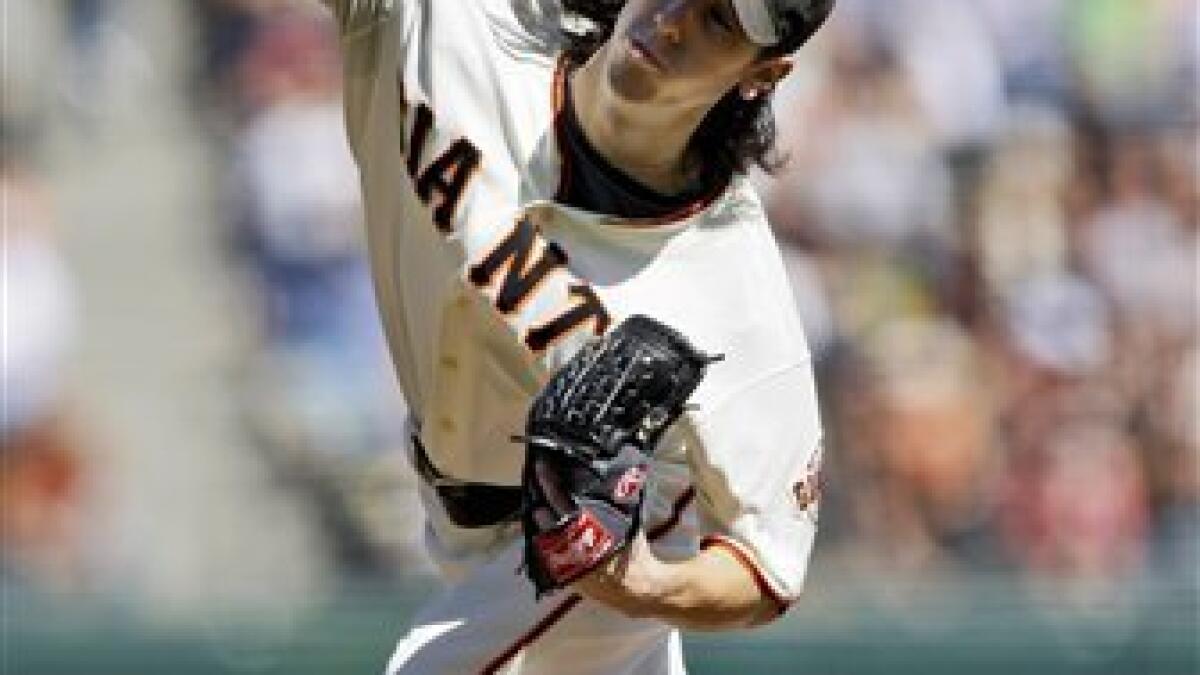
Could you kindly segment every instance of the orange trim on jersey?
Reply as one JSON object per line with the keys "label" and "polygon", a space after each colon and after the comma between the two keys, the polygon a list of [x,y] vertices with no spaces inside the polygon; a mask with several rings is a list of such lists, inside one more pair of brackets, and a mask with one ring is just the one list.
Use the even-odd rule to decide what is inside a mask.
{"label": "orange trim on jersey", "polygon": [[563,151],[566,146],[565,114],[566,98],[566,83],[568,72],[568,60],[564,53],[559,57],[554,76],[552,99],[553,113],[552,117],[556,143],[560,160],[560,169],[559,186],[556,192],[555,201],[562,202],[571,183],[573,173],[569,158]]}
{"label": "orange trim on jersey", "polygon": [[656,225],[663,225],[685,220],[703,211],[715,202],[725,191],[730,184],[726,180],[710,193],[699,198],[675,211],[653,219],[638,220],[638,222]]}
{"label": "orange trim on jersey", "polygon": [[745,568],[750,572],[761,593],[769,598],[776,607],[777,615],[782,615],[790,607],[791,601],[786,599],[772,587],[753,556],[739,543],[723,535],[710,534],[703,538],[700,546],[702,550],[714,547],[719,547],[728,552]]}
{"label": "orange trim on jersey", "polygon": [[[538,639],[582,600],[582,595],[573,593],[494,659],[487,664],[482,671],[482,675],[494,675],[521,651]],[[695,495],[694,487],[689,486],[674,503],[670,517],[647,533],[648,540],[656,540],[666,535],[678,522],[682,514]]]}
{"label": "orange trim on jersey", "polygon": [[577,594],[572,594],[502,653],[486,665],[481,672],[484,675],[492,675],[497,672],[521,651],[543,634],[581,601],[582,597]]}
{"label": "orange trim on jersey", "polygon": [[[563,55],[558,58],[553,85],[553,123],[560,164],[560,177],[559,186],[556,192],[555,201],[562,203],[569,190],[573,176],[574,169],[570,162],[570,156],[562,150],[567,147],[565,106],[569,104],[566,98],[566,87],[569,71],[567,57]],[[697,214],[710,206],[728,189],[730,181],[726,180],[716,186],[713,191],[671,212],[653,219],[637,219],[637,222],[651,225],[662,225],[685,220]]]}

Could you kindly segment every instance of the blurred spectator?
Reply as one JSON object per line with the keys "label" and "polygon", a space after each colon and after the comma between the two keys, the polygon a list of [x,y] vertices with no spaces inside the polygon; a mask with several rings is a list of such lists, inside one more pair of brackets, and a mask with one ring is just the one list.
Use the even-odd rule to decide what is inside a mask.
{"label": "blurred spectator", "polygon": [[785,132],[788,136],[803,139],[798,146],[790,149],[795,165],[769,190],[773,208],[787,224],[789,210],[804,202],[813,215],[807,236],[832,245],[855,247],[871,246],[890,248],[923,236],[947,237],[949,176],[934,146],[928,119],[916,100],[907,75],[887,45],[857,43],[849,36],[843,41],[835,42],[830,76],[811,107],[782,121],[782,125],[796,125],[802,132]]}
{"label": "blurred spectator", "polygon": [[62,0],[58,3],[37,3],[42,4],[61,5],[61,25],[57,37],[62,46],[60,62],[54,62],[58,69],[42,86],[54,93],[61,112],[65,114],[64,120],[72,122],[85,138],[94,138],[96,133],[106,128],[107,123],[121,116],[145,96],[146,87],[163,74],[140,38],[135,37],[128,24],[135,12],[125,3],[115,3],[110,0]]}
{"label": "blurred spectator", "polygon": [[879,10],[893,17],[891,39],[912,85],[915,97],[930,123],[938,147],[951,152],[971,151],[989,142],[1002,120],[1005,102],[1003,74],[993,38],[983,20],[976,3],[959,0],[901,0],[900,2],[878,3]]}
{"label": "blurred spectator", "polygon": [[974,230],[981,274],[988,288],[1003,290],[1030,277],[1054,275],[1067,270],[1069,261],[1066,219],[1066,193],[1074,166],[1071,160],[1071,138],[1068,121],[1058,109],[1044,105],[1023,104],[1012,109],[1000,143],[985,161],[976,206],[978,213]]}
{"label": "blurred spectator", "polygon": [[1169,0],[904,2],[845,0],[817,55],[826,59],[780,90],[778,124],[792,161],[776,182],[760,182],[781,239],[814,350],[820,361],[832,488],[822,510],[823,536],[847,546],[856,565],[881,566],[896,580],[963,569],[1007,569],[1023,580],[1063,585],[1058,600],[1091,610],[1132,592],[1152,561],[1173,584],[1200,589],[1200,450],[1197,446],[1197,338],[1200,235],[1194,3]]}
{"label": "blurred spectator", "polygon": [[1001,68],[1005,90],[1009,100],[1041,102],[1053,105],[1060,105],[1069,98],[1072,74],[1063,38],[1065,14],[1069,0],[1024,0],[1018,3],[1007,0],[974,0],[981,13],[981,17],[995,44],[995,53]]}
{"label": "blurred spectator", "polygon": [[[339,70],[330,27],[308,12],[277,14],[263,24],[238,65],[239,96],[250,116],[234,136],[228,196],[239,251],[260,302],[264,344],[256,356],[246,400],[253,424],[268,448],[285,452],[286,470],[295,473],[325,508],[343,558],[355,564],[369,563],[371,539],[408,540],[416,533],[375,530],[373,521],[380,513],[363,487],[379,483],[382,471],[384,492],[399,468],[386,453],[399,457],[400,430],[405,410],[396,389],[377,314],[369,270],[361,244],[357,175],[343,132]],[[390,500],[385,506],[396,510],[383,524],[391,529],[406,512]]]}
{"label": "blurred spectator", "polygon": [[1080,97],[1095,108],[1107,125],[1116,128],[1182,123],[1195,120],[1197,60],[1200,56],[1196,41],[1198,22],[1195,3],[1188,0],[1075,0],[1068,3],[1068,15],[1064,21],[1066,41],[1072,50],[1078,76],[1077,86]]}
{"label": "blurred spectator", "polygon": [[227,114],[231,113],[240,114],[238,107],[236,74],[248,51],[252,49],[259,31],[266,19],[265,10],[269,2],[262,0],[191,0],[189,5],[197,27],[196,91],[201,97],[201,102]]}
{"label": "blurred spectator", "polygon": [[1006,290],[1006,339],[1019,363],[1014,363],[1014,371],[1030,370],[1065,379],[1087,376],[1113,364],[1112,326],[1107,305],[1103,298],[1087,280],[1068,274],[1052,274],[1028,278]]}
{"label": "blurred spectator", "polygon": [[9,124],[0,129],[0,196],[5,208],[3,329],[5,346],[0,355],[4,394],[0,452],[0,543],[0,559],[6,571],[36,582],[69,587],[81,582],[81,527],[84,466],[70,426],[68,387],[70,364],[78,334],[76,298],[70,273],[57,249],[48,200],[39,179],[27,168],[25,141]]}
{"label": "blurred spectator", "polygon": [[988,477],[994,473],[992,404],[981,377],[981,364],[969,337],[951,321],[906,319],[881,324],[864,342],[858,374],[850,390],[838,389],[847,397],[834,420],[839,433],[840,468],[851,473],[843,478],[850,502],[852,526],[867,547],[897,578],[942,570],[953,561],[988,567],[997,555],[988,533],[993,502]]}
{"label": "blurred spectator", "polygon": [[4,7],[3,66],[0,70],[0,84],[3,95],[0,105],[6,125],[18,121],[30,127],[39,126],[49,113],[56,93],[53,84],[57,81],[56,72],[59,66],[59,48],[63,41],[62,31],[58,29],[60,17],[56,3],[40,2],[5,2]]}
{"label": "blurred spectator", "polygon": [[106,32],[113,30],[109,24],[112,7],[109,0],[66,0],[66,25],[72,53],[72,75],[68,84],[68,100],[82,109],[93,105],[98,94],[108,87],[104,79],[107,75],[105,46]]}
{"label": "blurred spectator", "polygon": [[1173,370],[1168,373],[1162,388],[1149,407],[1153,437],[1158,443],[1157,452],[1149,457],[1149,468],[1155,473],[1152,487],[1158,492],[1154,495],[1158,509],[1154,541],[1157,557],[1155,574],[1168,585],[1169,592],[1182,591],[1194,598],[1200,595],[1200,532],[1200,347],[1193,347]]}
{"label": "blurred spectator", "polygon": [[1120,135],[1115,139],[1108,190],[1097,212],[1077,230],[1084,266],[1104,288],[1124,321],[1170,337],[1188,337],[1196,334],[1196,264],[1200,246],[1195,226],[1186,226],[1173,206],[1164,199],[1160,155],[1148,139],[1140,135]]}
{"label": "blurred spectator", "polygon": [[1062,421],[1036,446],[1014,457],[1005,488],[1003,515],[1004,533],[1012,553],[1032,580],[1052,580],[1054,584],[1039,584],[1039,593],[1053,588],[1067,604],[1103,612],[1111,610],[1113,596],[1128,596],[1130,584],[1142,575],[1147,559],[1148,506],[1138,441],[1108,420],[1066,419]]}

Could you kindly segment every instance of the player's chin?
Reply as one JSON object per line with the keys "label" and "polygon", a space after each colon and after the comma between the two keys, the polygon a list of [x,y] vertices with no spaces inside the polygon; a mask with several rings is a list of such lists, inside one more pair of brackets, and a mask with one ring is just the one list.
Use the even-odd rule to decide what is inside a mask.
{"label": "player's chin", "polygon": [[624,59],[613,64],[608,71],[608,82],[613,93],[622,100],[633,103],[642,102],[649,102],[655,98],[660,86],[658,74],[642,64],[629,59]]}

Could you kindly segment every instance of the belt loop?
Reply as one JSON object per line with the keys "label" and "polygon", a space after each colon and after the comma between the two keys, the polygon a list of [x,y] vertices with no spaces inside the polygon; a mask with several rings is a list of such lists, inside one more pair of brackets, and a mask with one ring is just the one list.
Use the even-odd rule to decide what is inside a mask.
{"label": "belt loop", "polygon": [[409,441],[410,459],[414,469],[421,479],[434,489],[449,519],[459,527],[468,528],[488,527],[515,519],[518,515],[521,504],[521,491],[520,487],[487,484],[460,480],[443,474],[431,461],[420,437],[420,423],[415,417],[409,416],[405,429]]}
{"label": "belt loop", "polygon": [[420,420],[415,413],[410,410],[405,419],[403,426],[403,430],[406,437],[410,438],[417,436],[421,433],[422,425]]}
{"label": "belt loop", "polygon": [[413,430],[408,437],[411,448],[411,458],[414,469],[425,482],[436,488],[449,484],[453,484],[458,482],[448,478],[434,466],[420,437],[419,430]]}

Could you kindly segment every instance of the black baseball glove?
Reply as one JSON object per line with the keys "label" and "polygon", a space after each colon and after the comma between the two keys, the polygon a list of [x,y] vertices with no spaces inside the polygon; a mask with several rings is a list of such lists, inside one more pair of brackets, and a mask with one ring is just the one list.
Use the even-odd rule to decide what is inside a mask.
{"label": "black baseball glove", "polygon": [[630,542],[639,529],[644,485],[651,455],[663,433],[684,411],[686,401],[704,376],[707,365],[721,358],[701,354],[682,335],[660,322],[644,316],[629,317],[607,335],[586,345],[555,373],[532,403],[525,432],[526,455],[522,481],[522,523],[525,540],[525,569],[538,595],[568,585],[605,562]]}

